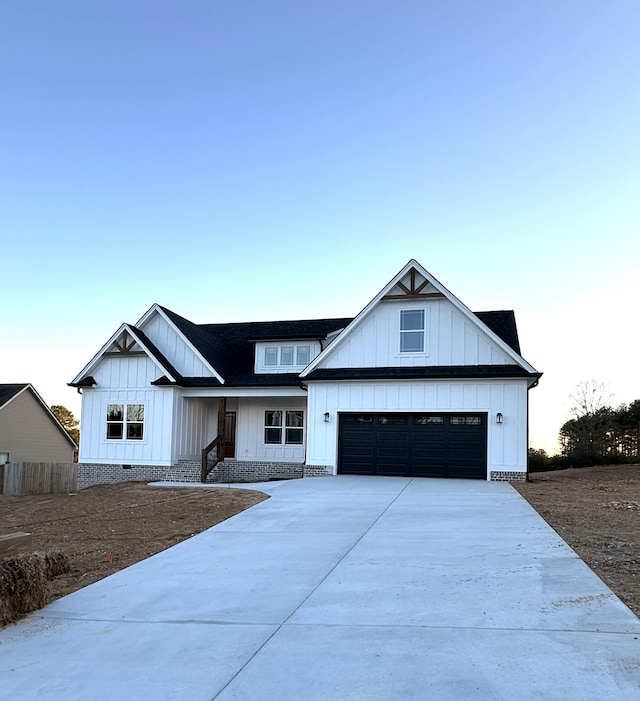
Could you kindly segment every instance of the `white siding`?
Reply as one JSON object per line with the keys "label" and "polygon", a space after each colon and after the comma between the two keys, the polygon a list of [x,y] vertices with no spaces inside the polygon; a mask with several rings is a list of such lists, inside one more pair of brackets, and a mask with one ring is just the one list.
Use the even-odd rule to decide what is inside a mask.
{"label": "white siding", "polygon": [[321,350],[320,343],[316,341],[304,340],[287,340],[289,341],[267,342],[262,342],[256,343],[255,351],[254,372],[261,374],[300,373],[307,365],[294,365],[282,366],[284,365],[269,366],[265,365],[265,348],[280,348],[284,346],[293,346],[295,348],[299,346],[310,346],[310,356],[309,363],[319,355]]}
{"label": "white siding", "polygon": [[307,411],[305,398],[279,397],[270,399],[260,398],[243,398],[238,400],[236,451],[236,459],[241,460],[303,462],[305,457],[305,450],[304,445],[268,445],[264,443],[264,430],[265,410],[291,410],[304,411],[304,433],[306,439],[307,427]]}
{"label": "white siding", "polygon": [[[527,456],[527,380],[508,380],[496,381],[480,380],[476,381],[384,382],[314,382],[309,385],[308,413],[307,464],[312,465],[330,465],[337,468],[338,413],[344,411],[396,411],[401,412],[424,411],[467,411],[488,412],[488,474],[493,470],[525,471]],[[498,412],[503,413],[504,421],[501,425],[496,424],[495,417]],[[324,412],[330,412],[330,422],[324,423]]]}
{"label": "white siding", "polygon": [[[104,358],[93,373],[97,383],[96,387],[83,389],[81,424],[81,441],[79,455],[80,462],[168,465],[172,463],[172,441],[173,389],[152,387],[149,382],[157,377],[157,367],[149,358],[142,356]],[[144,425],[144,437],[142,441],[106,440],[106,406],[114,403],[139,403],[145,406]]]}
{"label": "white siding", "polygon": [[[176,395],[175,416],[175,434],[176,438],[175,455],[176,460],[185,459],[200,459],[202,450],[217,436],[219,398],[193,398]],[[226,412],[237,412],[237,399],[227,399],[226,406]]]}
{"label": "white siding", "polygon": [[181,336],[159,314],[154,314],[141,328],[148,337],[165,356],[178,372],[187,377],[209,377],[213,374],[210,370],[185,342]]}
{"label": "white siding", "polygon": [[[372,312],[342,343],[337,339],[335,347],[319,367],[328,368],[393,367],[498,364],[514,364],[513,360],[480,328],[471,322],[447,299],[434,299],[426,301],[382,301]],[[400,310],[413,308],[426,310],[426,336],[425,353],[400,353]]]}

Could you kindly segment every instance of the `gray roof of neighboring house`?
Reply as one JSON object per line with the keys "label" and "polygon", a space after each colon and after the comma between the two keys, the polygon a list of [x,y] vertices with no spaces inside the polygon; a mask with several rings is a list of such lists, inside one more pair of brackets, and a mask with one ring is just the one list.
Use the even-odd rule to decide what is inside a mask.
{"label": "gray roof of neighboring house", "polygon": [[21,383],[19,384],[0,384],[0,408],[3,406],[24,389],[30,384],[28,383]]}

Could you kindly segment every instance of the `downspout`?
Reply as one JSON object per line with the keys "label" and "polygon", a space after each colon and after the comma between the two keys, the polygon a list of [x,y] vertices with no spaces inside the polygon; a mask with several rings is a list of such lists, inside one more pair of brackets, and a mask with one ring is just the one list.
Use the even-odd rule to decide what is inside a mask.
{"label": "downspout", "polygon": [[530,412],[529,393],[530,389],[536,388],[539,383],[539,377],[534,380],[533,384],[529,387],[527,391],[527,417],[526,440],[526,482],[529,483],[531,482],[529,470],[529,432]]}

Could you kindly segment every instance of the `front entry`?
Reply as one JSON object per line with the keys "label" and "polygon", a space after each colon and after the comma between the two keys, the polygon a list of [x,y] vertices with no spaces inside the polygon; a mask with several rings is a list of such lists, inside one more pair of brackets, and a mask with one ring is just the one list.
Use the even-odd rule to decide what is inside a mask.
{"label": "front entry", "polygon": [[344,474],[390,475],[424,477],[457,477],[487,479],[487,415],[483,413],[431,413],[341,413],[339,423],[338,458],[338,472]]}
{"label": "front entry", "polygon": [[236,448],[236,412],[225,412],[224,437],[224,458],[235,458]]}

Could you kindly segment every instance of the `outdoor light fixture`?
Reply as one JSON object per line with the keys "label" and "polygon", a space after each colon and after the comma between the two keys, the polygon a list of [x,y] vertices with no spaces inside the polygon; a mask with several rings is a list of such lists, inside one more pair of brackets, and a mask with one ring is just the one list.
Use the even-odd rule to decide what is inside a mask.
{"label": "outdoor light fixture", "polygon": [[498,424],[502,424],[503,422],[503,414],[500,412],[499,411],[496,415],[496,423]]}
{"label": "outdoor light fixture", "polygon": [[327,423],[328,423],[330,418],[330,414],[329,412],[325,412],[324,415],[324,422]]}

